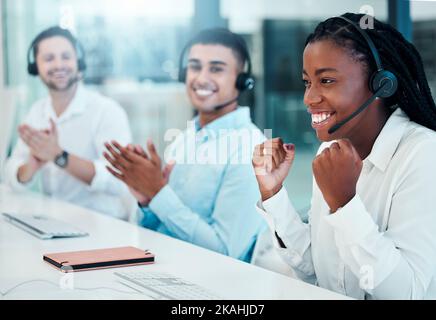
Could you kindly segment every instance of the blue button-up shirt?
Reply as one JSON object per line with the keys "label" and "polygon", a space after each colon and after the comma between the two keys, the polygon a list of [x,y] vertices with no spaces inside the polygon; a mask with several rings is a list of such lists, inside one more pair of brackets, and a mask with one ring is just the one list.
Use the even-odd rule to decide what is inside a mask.
{"label": "blue button-up shirt", "polygon": [[198,116],[193,120],[185,131],[177,136],[167,149],[164,156],[165,160],[175,160],[176,164],[171,174],[168,184],[153,198],[148,207],[142,208],[139,219],[142,226],[185,241],[246,261],[251,260],[251,255],[258,233],[264,229],[265,224],[255,210],[255,204],[260,195],[251,161],[254,146],[263,142],[265,138],[261,131],[252,123],[248,107],[240,107],[234,111],[223,116],[200,128]]}

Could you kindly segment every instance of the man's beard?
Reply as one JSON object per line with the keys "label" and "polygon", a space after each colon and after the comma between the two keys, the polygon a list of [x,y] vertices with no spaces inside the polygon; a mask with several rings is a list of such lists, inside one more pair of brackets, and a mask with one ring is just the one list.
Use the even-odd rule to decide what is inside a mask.
{"label": "man's beard", "polygon": [[67,83],[65,86],[61,87],[57,86],[56,83],[50,80],[48,80],[42,79],[46,86],[51,90],[60,92],[67,91],[73,87],[77,82],[81,80],[81,75],[80,77],[79,73],[75,73],[77,74],[74,74],[69,78]]}

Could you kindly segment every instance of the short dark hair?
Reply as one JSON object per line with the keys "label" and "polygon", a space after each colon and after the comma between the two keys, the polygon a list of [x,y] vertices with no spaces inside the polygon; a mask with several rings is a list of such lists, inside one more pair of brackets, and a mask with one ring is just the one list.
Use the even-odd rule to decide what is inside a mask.
{"label": "short dark hair", "polygon": [[59,36],[63,37],[69,41],[72,45],[77,54],[77,44],[78,46],[77,40],[72,34],[69,30],[61,28],[62,27],[57,26],[53,26],[38,34],[32,42],[33,52],[33,57],[36,61],[36,57],[38,52],[40,42],[48,38]]}
{"label": "short dark hair", "polygon": [[232,50],[237,60],[243,69],[249,58],[249,54],[246,42],[240,35],[234,33],[227,29],[223,28],[213,28],[209,29],[205,29],[201,31],[191,39],[186,47],[186,51],[196,44],[214,44],[221,45],[228,48]]}

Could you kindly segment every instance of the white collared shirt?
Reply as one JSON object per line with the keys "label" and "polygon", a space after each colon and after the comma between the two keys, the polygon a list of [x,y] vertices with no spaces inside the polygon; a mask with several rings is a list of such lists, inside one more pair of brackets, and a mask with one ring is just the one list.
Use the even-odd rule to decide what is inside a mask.
{"label": "white collared shirt", "polygon": [[[436,298],[436,204],[436,133],[411,121],[401,109],[397,109],[388,120],[378,137],[369,156],[363,162],[363,168],[357,184],[357,195],[347,204],[332,215],[320,190],[314,180],[309,223],[303,223],[292,205],[284,188],[273,197],[257,205],[258,210],[266,219],[272,232],[275,246],[285,262],[292,267],[299,278],[316,283],[320,286],[358,299],[413,299]],[[281,238],[286,247],[281,249],[274,232]],[[330,144],[325,143],[320,146],[319,153]]]}
{"label": "white collared shirt", "polygon": [[[31,108],[23,122],[37,129],[46,129],[50,128],[49,118],[53,119],[57,127],[60,147],[70,153],[94,163],[96,173],[90,186],[86,184],[52,163],[47,163],[40,171],[42,182],[42,189],[45,194],[83,206],[119,218],[126,218],[126,210],[122,203],[121,196],[128,191],[124,184],[112,176],[105,168],[106,162],[102,154],[105,142],[115,139],[124,145],[131,142],[131,135],[127,116],[124,110],[114,101],[95,92],[86,89],[79,84],[74,98],[63,114],[58,117],[55,113],[49,97],[37,101]],[[30,150],[20,138],[6,166],[6,180],[14,189],[19,190],[24,188],[31,183],[23,184],[17,180],[17,170],[28,161]]]}

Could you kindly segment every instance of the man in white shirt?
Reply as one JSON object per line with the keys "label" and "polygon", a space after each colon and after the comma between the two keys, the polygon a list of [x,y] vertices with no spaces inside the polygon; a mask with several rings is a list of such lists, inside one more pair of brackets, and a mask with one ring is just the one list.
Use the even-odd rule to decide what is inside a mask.
{"label": "man in white shirt", "polygon": [[[105,169],[105,161],[102,155],[105,141],[116,138],[126,144],[132,140],[126,113],[116,102],[84,88],[80,81],[85,68],[84,53],[79,43],[69,31],[58,27],[52,27],[38,34],[29,49],[28,72],[32,75],[38,75],[48,89],[49,97],[37,101],[31,108],[23,123],[18,129],[20,137],[6,166],[6,179],[13,188],[19,190],[29,185],[37,173],[41,173],[43,192],[48,195],[80,205],[119,218],[127,218],[127,213],[120,198],[129,190],[119,181],[111,176]],[[35,62],[29,61],[32,55]]]}

